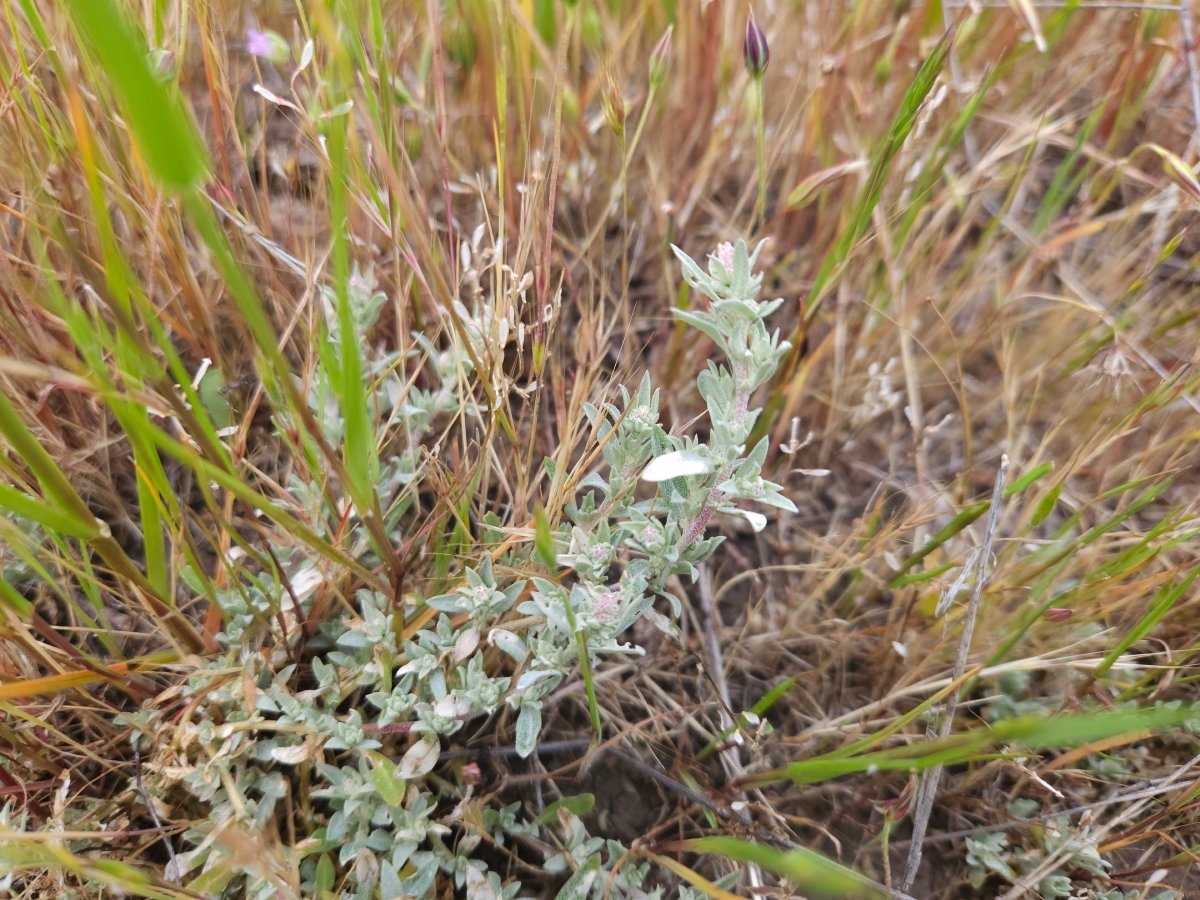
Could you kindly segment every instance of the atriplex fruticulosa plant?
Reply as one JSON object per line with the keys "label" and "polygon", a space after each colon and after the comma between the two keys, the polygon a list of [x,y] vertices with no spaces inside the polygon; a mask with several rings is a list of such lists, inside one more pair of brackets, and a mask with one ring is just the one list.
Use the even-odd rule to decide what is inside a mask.
{"label": "atriplex fruticulosa plant", "polygon": [[[722,540],[705,534],[714,516],[739,515],[761,530],[767,519],[749,504],[795,509],[761,473],[767,442],[746,446],[758,412],[749,406],[754,392],[770,378],[788,346],[764,322],[782,301],[757,302],[762,278],[752,272],[759,250],[725,243],[709,259],[707,271],[677,249],[685,278],[707,303],[675,314],[710,338],[725,356],[724,364],[709,363],[697,382],[711,419],[708,441],[668,434],[659,420],[659,398],[647,375],[633,395],[621,388],[622,405],[586,406],[605,465],[582,479],[561,523],[540,528],[534,546],[495,557],[485,545],[481,563],[464,571],[457,590],[426,599],[435,616],[408,640],[389,597],[364,588],[357,595],[361,621],[327,620],[308,647],[317,648],[308,678],[282,653],[270,662],[246,637],[276,625],[271,610],[290,610],[277,573],[253,577],[217,598],[223,612],[225,653],[193,674],[185,690],[196,699],[169,748],[158,746],[147,768],[164,788],[178,782],[207,806],[208,816],[188,832],[189,850],[176,854],[172,869],[184,883],[215,891],[240,874],[251,882],[250,896],[272,896],[279,878],[238,860],[226,834],[257,833],[273,820],[293,778],[315,805],[315,833],[293,845],[292,887],[309,897],[337,888],[363,896],[425,895],[439,871],[497,897],[516,893],[459,841],[449,847],[441,794],[429,776],[439,761],[442,739],[506,705],[516,710],[516,752],[527,757],[537,746],[544,702],[577,665],[586,676],[603,655],[641,652],[620,638],[642,616],[671,633],[675,622],[653,608],[664,597],[678,618],[681,603],[667,585],[674,576],[693,576]],[[614,889],[636,890],[646,868],[623,863],[620,845],[589,837],[575,819],[565,830],[567,850],[560,869],[576,878],[613,878]],[[502,845],[541,826],[520,820],[514,807],[485,811],[472,838]],[[333,340],[360,339],[380,306],[374,288],[360,277],[351,293],[353,336],[332,331]],[[436,393],[412,393],[407,426],[420,432],[441,403]],[[313,563],[298,553],[281,552],[279,562],[292,586],[314,583]],[[159,710],[128,717],[143,741],[163,729]],[[483,660],[489,646],[512,658],[516,675],[496,674]],[[655,497],[638,500],[638,479],[659,484]],[[374,390],[387,391],[378,366],[366,366]],[[464,355],[444,368],[449,374],[470,366]],[[284,644],[300,630],[289,627],[274,635]],[[322,406],[318,377],[311,402]],[[351,695],[367,699],[346,712]],[[414,466],[403,477],[420,477]]]}

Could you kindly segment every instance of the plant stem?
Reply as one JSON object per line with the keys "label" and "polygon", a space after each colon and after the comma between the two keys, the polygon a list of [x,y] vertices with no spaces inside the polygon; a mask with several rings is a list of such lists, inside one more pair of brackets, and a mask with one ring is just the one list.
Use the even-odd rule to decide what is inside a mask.
{"label": "plant stem", "polygon": [[765,203],[766,185],[765,162],[765,134],[763,108],[763,90],[761,78],[755,78],[754,82],[755,86],[756,132],[757,143],[756,150],[756,164],[758,179],[758,191],[755,220],[760,230],[765,224]]}

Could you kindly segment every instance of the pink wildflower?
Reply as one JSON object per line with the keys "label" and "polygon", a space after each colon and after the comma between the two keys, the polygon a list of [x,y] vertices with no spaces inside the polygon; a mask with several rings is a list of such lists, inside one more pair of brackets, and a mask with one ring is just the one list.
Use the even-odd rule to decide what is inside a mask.
{"label": "pink wildflower", "polygon": [[246,51],[256,57],[265,59],[277,65],[287,62],[290,56],[290,49],[285,39],[279,33],[269,30],[265,31],[249,28],[246,32]]}
{"label": "pink wildflower", "polygon": [[597,620],[603,623],[608,623],[615,619],[619,611],[620,597],[618,593],[613,591],[608,591],[596,598],[594,605],[594,610]]}

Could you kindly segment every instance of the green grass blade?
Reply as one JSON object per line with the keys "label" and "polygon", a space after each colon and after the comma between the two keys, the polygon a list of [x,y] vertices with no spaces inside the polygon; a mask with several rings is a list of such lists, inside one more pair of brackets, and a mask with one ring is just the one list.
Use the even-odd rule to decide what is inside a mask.
{"label": "green grass blade", "polygon": [[[865,233],[882,195],[891,166],[912,131],[921,108],[946,64],[958,29],[953,27],[945,33],[923,62],[906,91],[887,134],[874,152],[867,182],[851,210],[849,221],[825,256],[809,290],[806,306],[806,318],[810,318],[822,301],[831,291],[844,271],[856,246]],[[784,403],[787,386],[796,373],[805,345],[803,330],[805,326],[801,321],[788,338],[792,346],[773,380],[769,397],[749,439],[751,447],[765,435],[779,415]]]}
{"label": "green grass blade", "polygon": [[[991,66],[984,78],[940,140],[937,155],[925,165],[911,192],[914,198],[930,198],[939,182],[946,177],[946,163],[961,145],[969,127],[975,120],[992,86],[998,79],[1000,71],[999,66]],[[906,242],[914,225],[928,208],[926,203],[914,202],[904,211],[896,229],[895,241],[899,244]]]}
{"label": "green grass blade", "polygon": [[33,611],[33,604],[29,601],[5,578],[0,578],[0,605],[4,605],[21,620],[28,621]]}
{"label": "green grass blade", "polygon": [[280,528],[330,561],[351,571],[376,590],[387,591],[388,585],[365,566],[322,538],[279,505],[249,486],[236,475],[225,471],[164,433],[156,430],[153,435],[156,446],[194,470],[198,477],[209,480],[230,493],[277,524]]}
{"label": "green grass blade", "polygon": [[1004,490],[1003,495],[1006,500],[1020,493],[1047,474],[1054,470],[1054,462],[1046,462],[1030,471],[1014,481]]}
{"label": "green grass blade", "polygon": [[893,586],[917,564],[983,515],[990,508],[991,500],[981,500],[973,504],[954,516],[951,521],[940,529],[915,553],[906,560],[888,582],[889,587]]}
{"label": "green grass blade", "polygon": [[839,898],[886,898],[888,893],[857,872],[807,848],[781,850],[764,844],[728,836],[713,836],[684,841],[684,846],[691,851],[719,855],[741,863],[756,864],[784,878],[805,896]]}
{"label": "green grass blade", "polygon": [[[948,59],[956,32],[953,28],[944,35],[922,63],[903,98],[888,133],[874,153],[868,180],[852,210],[849,223],[840,233],[836,242],[825,257],[808,294],[808,307],[810,311],[816,308],[835,283],[835,275],[843,270],[855,246],[865,233],[880,199],[892,164],[913,129],[920,111]],[[798,343],[799,335],[793,335],[793,345]]]}
{"label": "green grass blade", "polygon": [[1146,613],[1129,632],[1112,647],[1093,673],[1093,678],[1102,678],[1111,668],[1131,647],[1150,633],[1184,597],[1200,575],[1200,569],[1194,569],[1186,578],[1164,586],[1157,594]]}
{"label": "green grass blade", "polygon": [[346,221],[346,181],[350,162],[346,145],[347,117],[338,117],[333,124],[327,143],[332,172],[329,191],[331,220],[335,223],[331,259],[339,338],[338,347],[327,347],[328,369],[333,378],[335,393],[344,423],[344,442],[342,450],[350,495],[361,516],[370,515],[376,503],[374,487],[378,480],[379,467],[368,407],[370,392],[364,384],[361,336],[350,296],[349,236],[339,223]]}
{"label": "green grass blade", "polygon": [[1000,721],[988,727],[848,758],[830,754],[789,764],[785,767],[753,775],[745,784],[762,784],[784,779],[800,784],[815,784],[849,774],[881,770],[921,771],[939,765],[953,765],[980,761],[995,757],[994,748],[1012,744],[1024,750],[1058,749],[1076,746],[1125,734],[1166,730],[1200,719],[1200,709],[1157,707],[1130,711],[1103,711],[1071,715],[1022,717]]}
{"label": "green grass blade", "polygon": [[88,523],[69,513],[65,513],[58,507],[48,504],[43,498],[34,497],[8,485],[0,484],[0,506],[15,515],[36,523],[48,529],[66,536],[88,540],[101,532],[95,521]]}
{"label": "green grass blade", "polygon": [[199,136],[177,93],[155,77],[147,57],[148,48],[141,36],[113,0],[88,0],[62,4],[73,19],[76,28],[103,71],[106,82],[114,91],[135,143],[140,150],[151,172],[160,184],[175,191],[197,190],[207,177],[208,159]]}
{"label": "green grass blade", "polygon": [[53,512],[69,529],[69,533],[81,536],[94,536],[100,533],[100,524],[62,471],[25,424],[5,393],[0,392],[0,435],[18,458],[22,460],[36,478]]}

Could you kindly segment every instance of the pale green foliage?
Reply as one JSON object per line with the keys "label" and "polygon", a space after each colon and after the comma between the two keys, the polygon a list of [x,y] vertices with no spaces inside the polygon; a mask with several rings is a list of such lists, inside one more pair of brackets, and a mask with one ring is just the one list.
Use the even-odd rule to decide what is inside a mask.
{"label": "pale green foliage", "polygon": [[[966,860],[970,868],[968,877],[975,890],[981,890],[991,876],[998,876],[1008,883],[1014,883],[1039,867],[1046,858],[1052,856],[1062,861],[1060,866],[1037,881],[1038,896],[1048,899],[1084,896],[1092,896],[1115,900],[1142,895],[1136,892],[1128,894],[1116,889],[1103,892],[1089,892],[1086,875],[1095,876],[1097,880],[1104,880],[1112,864],[1100,856],[1095,840],[1086,827],[1071,824],[1065,817],[1060,817],[1031,829],[1031,835],[1037,835],[1027,843],[1013,846],[1006,834],[999,832],[983,833],[966,839]],[[1155,895],[1156,900],[1173,900],[1177,895],[1170,891],[1161,891]],[[1033,811],[1024,806],[1020,811],[1026,813]]]}
{"label": "pale green foliage", "polygon": [[[745,448],[757,415],[748,403],[789,348],[762,321],[779,303],[757,303],[761,277],[752,273],[754,255],[741,243],[712,255],[707,274],[677,249],[687,281],[708,299],[708,308],[676,313],[712,338],[729,362],[709,365],[697,382],[711,419],[709,443],[667,433],[659,421],[659,396],[646,376],[632,395],[620,386],[621,404],[584,405],[603,450],[604,466],[586,476],[551,536],[556,562],[573,573],[562,580],[508,574],[503,581],[484,546],[453,590],[424,600],[437,615],[410,640],[400,642],[401,625],[388,597],[366,589],[354,597],[358,615],[327,618],[307,645],[315,653],[303,674],[284,650],[298,635],[324,577],[301,551],[283,547],[260,569],[243,566],[238,582],[213,598],[223,613],[225,655],[207,661],[185,686],[188,716],[176,731],[185,759],[154,763],[159,788],[179,784],[207,807],[207,819],[193,827],[176,865],[184,880],[215,866],[243,872],[249,896],[269,896],[272,883],[231,857],[214,831],[231,824],[255,835],[272,823],[296,778],[306,784],[314,830],[293,852],[304,896],[335,889],[354,897],[426,895],[440,872],[476,897],[512,898],[519,889],[471,858],[469,849],[485,839],[497,845],[549,828],[521,820],[515,807],[491,810],[449,841],[454,816],[444,809],[470,798],[469,788],[426,779],[437,765],[442,740],[506,704],[516,712],[514,744],[521,756],[534,752],[541,731],[543,704],[577,666],[581,646],[593,666],[606,656],[642,652],[621,639],[640,617],[671,633],[675,623],[653,607],[663,597],[678,615],[681,601],[665,588],[671,576],[693,576],[721,541],[704,534],[714,513],[764,518],[739,506],[750,502],[793,511],[778,487],[760,477],[767,443]],[[441,387],[425,393],[400,380],[396,357],[364,353],[363,375],[379,429],[402,429],[408,450],[382,464],[380,493],[407,486],[422,475],[417,463],[421,439],[440,412],[476,413],[462,389],[470,354],[420,345],[441,379]],[[639,888],[649,867],[629,858],[621,844],[589,835],[581,819],[566,813],[557,818],[557,850],[543,865],[567,878],[560,897],[659,896]],[[354,274],[347,292],[353,336],[343,335],[332,297],[327,297],[322,367],[309,381],[308,400],[329,441],[341,439],[343,426],[332,370],[348,337],[361,346],[384,301],[366,275]],[[323,489],[294,477],[289,490],[314,521],[333,521]],[[515,678],[486,672],[482,654],[494,646],[519,665]],[[149,709],[128,719],[144,739],[164,730],[156,712]],[[382,754],[384,728],[407,735],[407,749],[397,761]],[[658,494],[641,500],[632,487],[654,469]],[[466,337],[477,344],[490,328],[483,319],[464,323]],[[508,555],[503,572],[528,570],[530,558]],[[274,651],[266,655],[252,645],[269,633]],[[505,627],[503,616],[518,613],[521,628]],[[365,696],[365,704],[346,710],[351,696]],[[334,885],[337,865],[347,876]]]}

